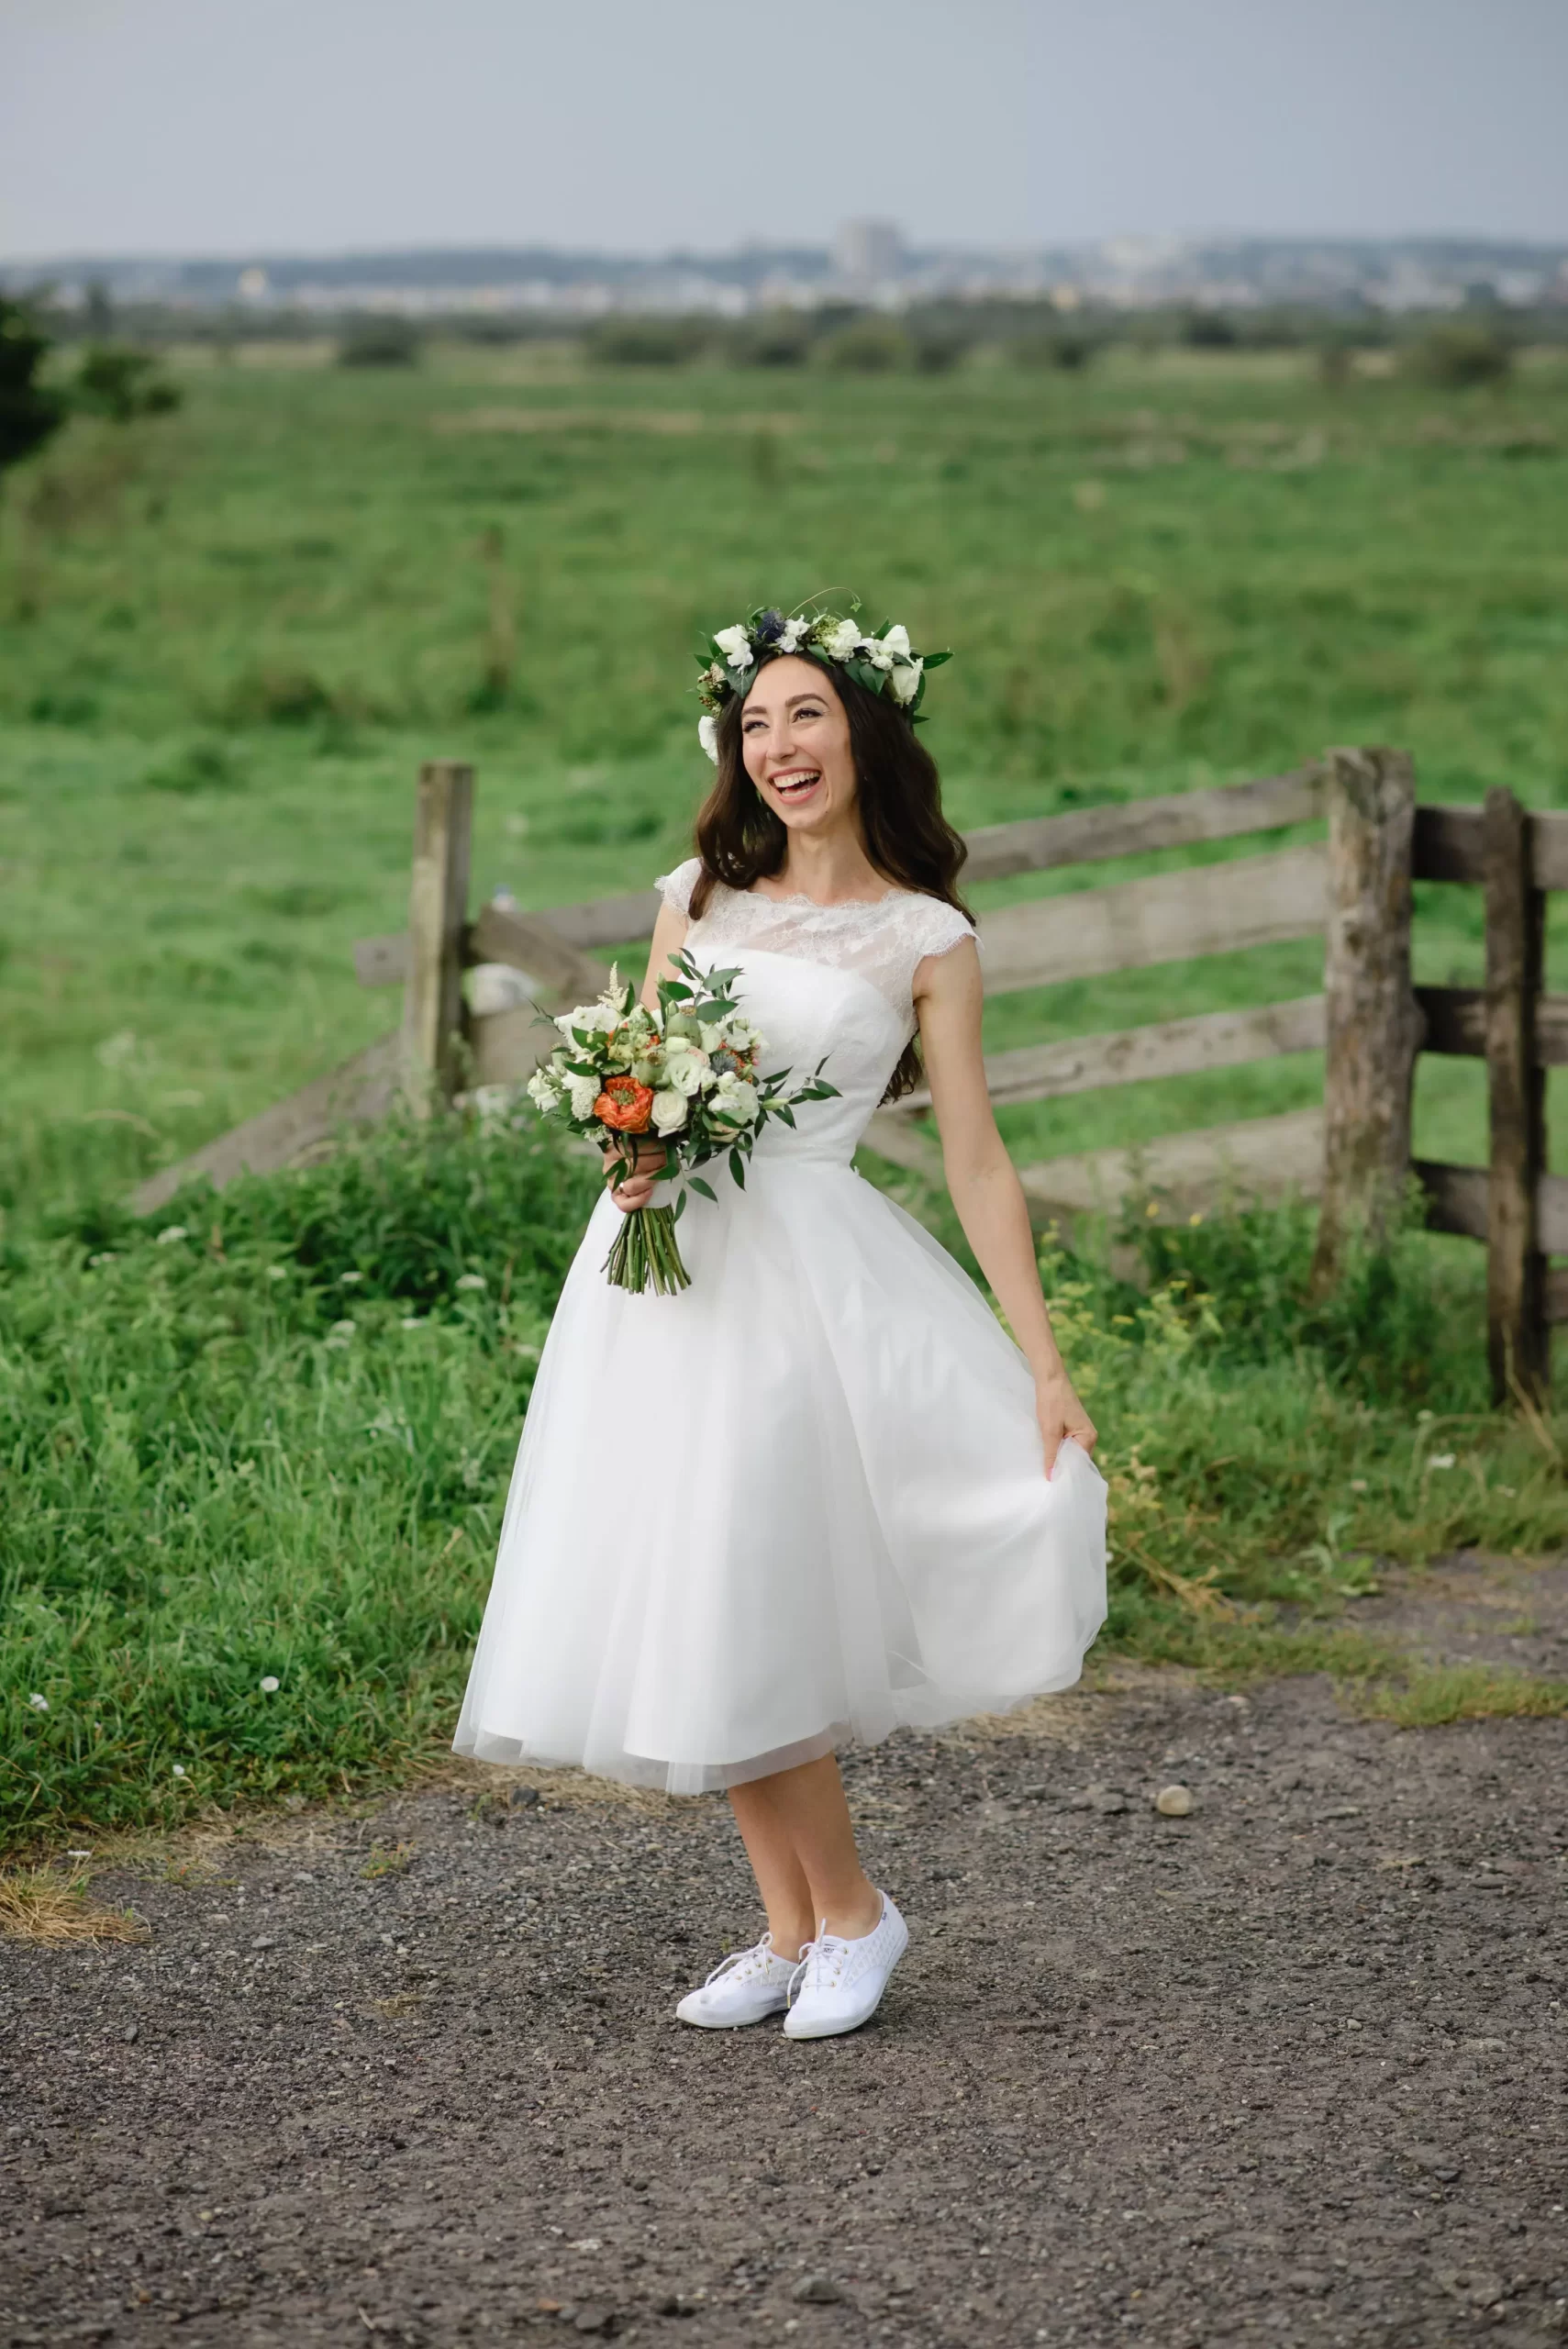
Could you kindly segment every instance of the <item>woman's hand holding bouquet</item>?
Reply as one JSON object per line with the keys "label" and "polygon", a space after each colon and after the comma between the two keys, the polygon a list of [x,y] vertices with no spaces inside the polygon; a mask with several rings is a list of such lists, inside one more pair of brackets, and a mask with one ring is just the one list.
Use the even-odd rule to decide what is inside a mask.
{"label": "woman's hand holding bouquet", "polygon": [[663,1171],[682,1184],[673,1207],[638,1205],[628,1212],[606,1264],[610,1283],[635,1292],[675,1293],[690,1285],[674,1234],[690,1187],[713,1201],[713,1188],[692,1170],[725,1155],[736,1185],[743,1186],[746,1159],[770,1117],[793,1126],[795,1107],[838,1095],[817,1069],[809,1082],[788,1093],[789,1070],[759,1074],[765,1041],[733,997],[739,970],[701,972],[687,954],[671,958],[677,975],[658,981],[656,1010],[640,1004],[616,974],[597,1001],[562,1015],[554,1021],[563,1039],[528,1081],[528,1092],[542,1114],[558,1117],[574,1134],[592,1138],[615,1159],[614,1188],[634,1181],[644,1197],[650,1144],[663,1146]]}

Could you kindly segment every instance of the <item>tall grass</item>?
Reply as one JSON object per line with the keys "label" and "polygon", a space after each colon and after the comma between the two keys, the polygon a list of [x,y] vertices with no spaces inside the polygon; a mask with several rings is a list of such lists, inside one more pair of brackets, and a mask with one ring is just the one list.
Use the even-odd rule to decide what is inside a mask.
{"label": "tall grass", "polygon": [[188,1805],[289,1788],[308,1794],[391,1769],[428,1745],[449,1715],[487,1583],[499,1506],[550,1308],[586,1208],[592,1174],[529,1136],[443,1127],[386,1136],[316,1170],[186,1196],[152,1227],[93,1214],[79,1231],[12,1242],[0,1275],[0,1455],[6,1496],[0,1532],[0,1831],[14,1841],[57,1822],[169,1820]]}
{"label": "tall grass", "polygon": [[[506,1480],[547,1321],[590,1200],[595,1174],[527,1121],[393,1130],[317,1168],[187,1195],[145,1226],[111,1208],[78,1209],[8,1243],[0,1264],[0,1842],[30,1844],[62,1831],[172,1821],[194,1807],[348,1788],[406,1771],[449,1736],[487,1583]],[[1113,1500],[1111,1645],[1205,1664],[1285,1660],[1265,1610],[1281,1603],[1320,1616],[1373,1582],[1380,1558],[1418,1559],[1460,1543],[1531,1550],[1568,1539],[1568,1490],[1550,1445],[1481,1408],[1479,1295],[1432,1274],[1428,1241],[1407,1234],[1380,1270],[1353,1275],[1337,1316],[1314,1315],[1304,1296],[1310,1219],[1289,1208],[1143,1241],[1157,1279],[1147,1294],[1049,1250],[1042,1264],[1067,1358],[1102,1429]]]}

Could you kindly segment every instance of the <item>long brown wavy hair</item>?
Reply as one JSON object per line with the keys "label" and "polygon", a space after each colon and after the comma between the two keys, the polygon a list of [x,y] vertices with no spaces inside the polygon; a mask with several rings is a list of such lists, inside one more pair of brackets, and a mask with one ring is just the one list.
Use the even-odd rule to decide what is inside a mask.
{"label": "long brown wavy hair", "polygon": [[[957,885],[967,845],[943,815],[938,768],[903,709],[806,651],[760,656],[758,674],[772,658],[806,659],[821,671],[846,712],[857,780],[857,806],[867,855],[875,869],[896,887],[931,896],[970,916]],[[717,725],[717,772],[712,790],[695,819],[695,845],[702,867],[691,896],[691,919],[699,919],[718,883],[745,893],[758,878],[777,876],[787,857],[788,829],[758,793],[745,769],[740,731],[745,695],[735,694],[725,703]],[[917,1041],[911,1041],[896,1064],[884,1098],[890,1102],[915,1089],[923,1075]]]}

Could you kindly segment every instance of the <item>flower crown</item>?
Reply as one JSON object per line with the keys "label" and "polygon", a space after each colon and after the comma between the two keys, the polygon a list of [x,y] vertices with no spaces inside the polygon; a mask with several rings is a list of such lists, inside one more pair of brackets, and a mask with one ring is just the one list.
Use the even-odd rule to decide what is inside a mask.
{"label": "flower crown", "polygon": [[747,689],[757,661],[764,654],[809,653],[832,662],[871,693],[886,695],[917,723],[928,672],[951,658],[950,651],[923,655],[915,652],[903,625],[884,624],[879,632],[863,632],[855,618],[812,611],[787,616],[771,606],[699,642],[696,659],[703,673],[696,690],[705,710],[697,728],[702,749],[717,763],[717,718],[728,700]]}

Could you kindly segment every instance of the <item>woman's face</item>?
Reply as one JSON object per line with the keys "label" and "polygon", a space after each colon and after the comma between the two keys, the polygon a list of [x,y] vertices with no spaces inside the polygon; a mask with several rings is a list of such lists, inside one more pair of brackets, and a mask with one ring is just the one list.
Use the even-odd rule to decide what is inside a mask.
{"label": "woman's face", "polygon": [[741,743],[745,770],[762,798],[792,832],[804,833],[831,829],[852,816],[856,796],[856,778],[847,715],[840,697],[820,668],[801,657],[782,656],[765,663],[746,697],[741,716]]}

